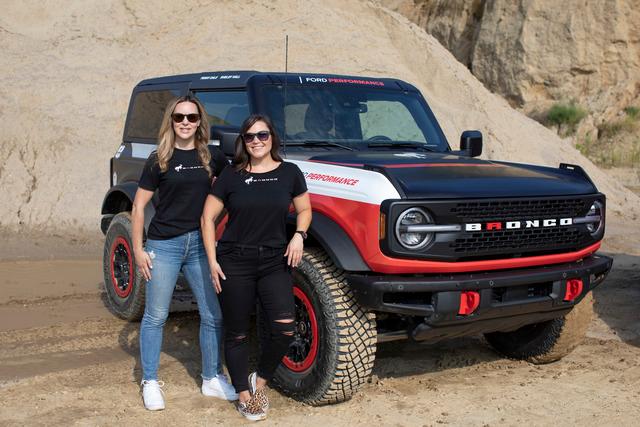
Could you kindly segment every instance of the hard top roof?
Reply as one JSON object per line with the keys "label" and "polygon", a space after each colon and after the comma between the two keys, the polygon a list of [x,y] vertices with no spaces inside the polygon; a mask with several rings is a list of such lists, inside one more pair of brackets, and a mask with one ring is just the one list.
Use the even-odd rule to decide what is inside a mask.
{"label": "hard top roof", "polygon": [[341,84],[402,90],[417,91],[415,87],[401,80],[388,78],[309,73],[300,73],[290,72],[286,74],[281,72],[262,72],[251,70],[240,70],[236,71],[217,71],[169,76],[146,79],[140,82],[137,86],[183,83],[188,83],[190,88],[195,89],[240,88],[246,87],[248,82],[252,78],[257,77],[273,84],[283,84],[286,76],[288,84]]}

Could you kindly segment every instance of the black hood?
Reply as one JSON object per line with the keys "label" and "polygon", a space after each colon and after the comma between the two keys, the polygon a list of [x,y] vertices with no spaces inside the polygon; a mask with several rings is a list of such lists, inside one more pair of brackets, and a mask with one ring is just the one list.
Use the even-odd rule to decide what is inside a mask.
{"label": "black hood", "polygon": [[591,194],[598,191],[587,177],[577,170],[545,167],[511,163],[490,161],[453,155],[449,153],[426,153],[413,152],[347,153],[324,154],[312,157],[307,160],[341,165],[347,167],[373,169],[385,174],[404,198],[438,198],[442,199],[457,198],[524,197],[535,196],[553,196]]}

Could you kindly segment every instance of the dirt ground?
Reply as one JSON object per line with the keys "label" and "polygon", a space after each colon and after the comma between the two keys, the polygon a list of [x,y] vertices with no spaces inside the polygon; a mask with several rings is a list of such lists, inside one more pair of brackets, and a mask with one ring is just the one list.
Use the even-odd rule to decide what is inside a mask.
{"label": "dirt ground", "polygon": [[[167,410],[151,414],[143,409],[139,392],[138,325],[114,318],[105,307],[102,284],[100,239],[66,239],[57,236],[28,247],[23,236],[3,236],[6,243],[0,255],[0,377],[0,425],[235,425],[243,423],[231,404],[199,395],[199,352],[197,348],[198,317],[195,312],[175,312],[167,323],[160,373],[166,385]],[[430,345],[408,342],[380,344],[373,377],[351,401],[326,407],[309,407],[271,391],[272,409],[264,425],[410,425],[414,426],[457,425],[636,425],[640,414],[640,290],[640,254],[609,253],[615,257],[614,268],[608,279],[594,292],[596,313],[583,345],[559,362],[540,366],[501,358],[479,336]]]}

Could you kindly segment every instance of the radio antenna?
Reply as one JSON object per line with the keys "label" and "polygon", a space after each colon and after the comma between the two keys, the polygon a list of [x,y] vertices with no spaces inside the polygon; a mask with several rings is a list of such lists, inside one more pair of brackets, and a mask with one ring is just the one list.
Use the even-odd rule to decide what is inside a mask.
{"label": "radio antenna", "polygon": [[286,144],[287,134],[286,119],[287,91],[288,69],[288,33],[285,36],[285,63],[284,84],[284,88],[283,111],[283,153],[286,158]]}

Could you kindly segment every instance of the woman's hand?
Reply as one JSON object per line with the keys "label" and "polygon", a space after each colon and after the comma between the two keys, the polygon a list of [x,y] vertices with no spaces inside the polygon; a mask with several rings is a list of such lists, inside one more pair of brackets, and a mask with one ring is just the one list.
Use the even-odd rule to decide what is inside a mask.
{"label": "woman's hand", "polygon": [[[301,231],[308,230],[311,222],[312,215],[312,211],[309,194],[306,191],[293,199],[293,203],[296,213],[296,230]],[[295,267],[297,267],[301,260],[303,253],[304,239],[301,233],[296,231],[288,245],[285,254],[288,258],[288,265]]]}
{"label": "woman's hand", "polygon": [[217,262],[212,262],[214,263],[210,263],[210,268],[212,283],[217,294],[221,293],[222,290],[220,280],[226,280],[226,277],[223,272],[220,266]]}
{"label": "woman's hand", "polygon": [[224,206],[221,200],[212,195],[208,195],[204,206],[200,221],[201,225],[201,230],[203,242],[208,260],[212,284],[217,294],[222,291],[220,279],[227,280],[216,259],[215,226],[215,220],[223,210]]}
{"label": "woman's hand", "polygon": [[297,267],[301,260],[303,253],[304,246],[303,241],[303,237],[299,233],[295,233],[287,246],[284,256],[287,257],[287,264],[293,267]]}
{"label": "woman's hand", "polygon": [[144,211],[145,207],[152,197],[155,192],[138,187],[134,200],[131,213],[132,225],[132,243],[134,259],[136,265],[136,269],[141,272],[145,280],[151,280],[151,275],[152,263],[151,258],[148,253],[144,250],[143,244],[144,224]]}
{"label": "woman's hand", "polygon": [[134,256],[137,270],[141,272],[145,280],[149,281],[151,278],[151,271],[153,267],[152,264],[151,258],[147,252],[142,249],[134,251]]}

